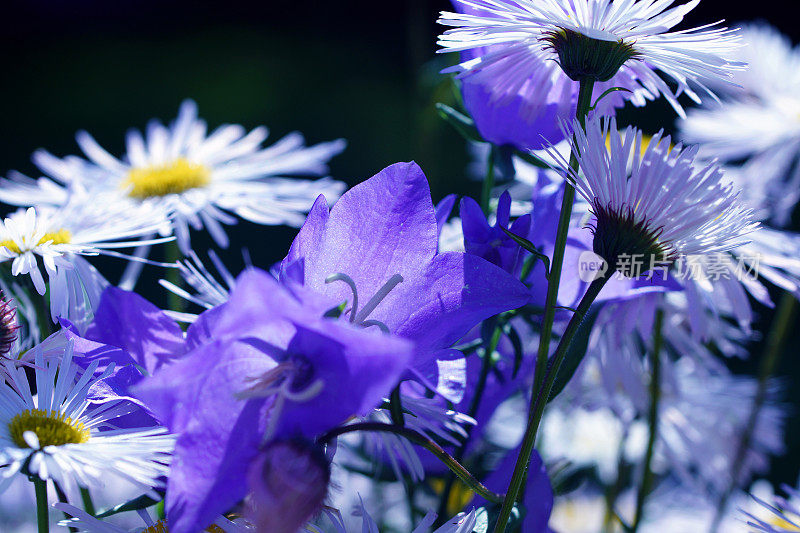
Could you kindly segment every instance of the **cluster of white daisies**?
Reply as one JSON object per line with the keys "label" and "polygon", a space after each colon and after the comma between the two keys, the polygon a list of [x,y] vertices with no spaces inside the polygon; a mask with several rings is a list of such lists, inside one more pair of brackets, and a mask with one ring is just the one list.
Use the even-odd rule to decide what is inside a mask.
{"label": "cluster of white daisies", "polygon": [[[146,135],[132,129],[126,136],[126,153],[118,159],[101,147],[88,132],[80,131],[76,137],[85,157],[68,156],[61,159],[41,149],[34,154],[33,161],[45,175],[35,180],[15,171],[0,181],[0,201],[22,207],[0,223],[0,262],[10,261],[13,276],[29,275],[39,295],[44,295],[48,281],[51,316],[78,320],[90,313],[107,281],[82,257],[102,254],[126,258],[135,264],[145,262],[150,246],[175,240],[183,255],[191,252],[190,231],[205,228],[219,246],[226,247],[229,242],[223,225],[235,224],[237,217],[260,224],[299,226],[319,193],[334,201],[346,186],[327,177],[313,180],[298,178],[294,176],[325,176],[327,162],[346,147],[343,139],[307,147],[301,133],[291,133],[269,147],[262,146],[268,131],[263,126],[248,132],[241,125],[224,125],[208,133],[206,122],[198,117],[196,104],[188,99],[182,104],[177,118],[168,127],[154,120],[148,124]],[[132,287],[139,270],[133,266],[127,271],[122,285]]]}

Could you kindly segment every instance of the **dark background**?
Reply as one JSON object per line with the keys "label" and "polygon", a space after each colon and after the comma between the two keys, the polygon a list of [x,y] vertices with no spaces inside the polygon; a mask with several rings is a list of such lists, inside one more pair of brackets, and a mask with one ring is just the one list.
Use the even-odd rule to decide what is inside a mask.
{"label": "dark background", "polygon": [[[240,123],[249,128],[267,124],[272,142],[294,129],[303,132],[311,143],[342,137],[350,142],[347,150],[331,162],[331,174],[353,186],[392,162],[415,159],[431,180],[434,201],[451,192],[475,195],[480,186],[464,177],[468,157],[463,140],[438,118],[433,105],[439,101],[453,103],[452,84],[437,72],[453,59],[436,54],[437,12],[450,7],[446,0],[406,0],[387,2],[360,0],[265,0],[260,2],[154,1],[29,0],[5,3],[0,38],[0,174],[12,169],[37,177],[29,155],[39,147],[61,156],[78,152],[73,133],[84,128],[116,156],[123,152],[125,131],[130,127],[143,128],[150,118],[172,121],[183,98],[193,97],[211,128],[223,123]],[[787,16],[787,1],[741,2],[705,0],[689,16],[683,28],[718,21],[767,20],[797,42],[800,32],[795,18]],[[241,265],[239,249],[248,248],[256,265],[267,266],[283,257],[296,230],[240,224],[231,234],[228,262],[235,270]],[[800,432],[791,413],[788,425],[789,455],[774,462],[771,479],[795,485],[800,467]],[[648,132],[673,127],[674,113],[662,100],[642,110],[624,110],[620,119],[635,122]],[[800,394],[794,386],[800,375],[795,346],[800,342],[797,332],[787,345],[781,367],[790,404],[800,406]],[[164,292],[154,283],[161,273],[148,267],[138,291],[161,304]],[[101,261],[100,267],[113,281],[121,270],[121,261]],[[195,234],[192,239],[200,253],[211,244],[205,235]],[[755,363],[732,363],[736,371],[755,373]],[[762,309],[761,326],[768,325],[772,312]],[[755,343],[752,353],[761,354],[761,343]]]}

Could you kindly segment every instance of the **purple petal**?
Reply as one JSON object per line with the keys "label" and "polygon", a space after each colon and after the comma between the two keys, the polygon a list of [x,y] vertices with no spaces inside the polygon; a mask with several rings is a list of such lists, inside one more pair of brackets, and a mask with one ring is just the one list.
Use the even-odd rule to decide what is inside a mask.
{"label": "purple petal", "polygon": [[329,217],[329,210],[327,201],[324,195],[319,195],[315,201],[303,225],[292,243],[288,254],[281,264],[282,268],[284,268],[297,260],[313,254],[320,248],[321,244]]}
{"label": "purple petal", "polygon": [[215,341],[193,351],[184,358],[167,366],[135,388],[135,392],[178,437],[167,488],[167,513],[170,518],[170,532],[191,533],[201,530],[243,498],[246,492],[246,471],[257,452],[266,427],[264,413],[265,399],[244,401],[235,395],[251,386],[247,378],[262,375],[278,363],[245,342]]}
{"label": "purple petal", "polygon": [[376,309],[371,316],[387,325],[394,334],[417,341],[417,353],[424,358],[415,361],[415,366],[430,358],[430,352],[449,347],[479,322],[496,314],[525,305],[529,298],[528,289],[514,277],[483,259],[467,254],[451,252],[437,255],[416,278],[409,279],[397,286]]}
{"label": "purple petal", "polygon": [[440,235],[443,227],[451,213],[457,198],[457,194],[449,194],[442,199],[435,207],[435,211],[437,223],[438,234]]}
{"label": "purple petal", "polygon": [[305,402],[287,401],[282,413],[279,428],[275,434],[284,437],[300,436],[314,437],[344,422],[352,416],[362,416],[373,410],[398,382],[411,357],[413,346],[407,341],[375,331],[364,330],[330,320],[321,320],[310,329],[297,325],[297,331],[286,351],[291,354],[302,354],[314,368],[314,375],[309,379],[321,379],[323,388],[318,395]]}
{"label": "purple petal", "polygon": [[305,284],[340,301],[353,298],[349,290],[342,283],[326,284],[325,279],[335,273],[346,273],[353,278],[364,301],[376,293],[391,276],[399,273],[405,278],[411,277],[424,267],[436,253],[438,248],[438,230],[428,183],[421,169],[414,163],[396,163],[345,193],[333,207],[319,248],[305,250]]}
{"label": "purple petal", "polygon": [[183,333],[178,324],[157,307],[135,293],[113,287],[109,287],[104,291],[93,321],[84,336],[88,339],[121,348],[131,356],[136,363],[151,373],[170,360],[181,356],[185,351]]}

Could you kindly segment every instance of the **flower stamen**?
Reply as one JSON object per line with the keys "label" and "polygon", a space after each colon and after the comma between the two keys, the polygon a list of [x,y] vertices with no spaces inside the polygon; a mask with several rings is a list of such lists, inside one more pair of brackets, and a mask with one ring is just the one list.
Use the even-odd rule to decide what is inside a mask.
{"label": "flower stamen", "polygon": [[210,183],[210,170],[204,165],[193,163],[183,158],[179,158],[172,163],[141,168],[133,168],[129,173],[127,178],[122,184],[124,189],[130,188],[128,195],[137,199],[143,199],[181,193],[191,189],[204,187]]}
{"label": "flower stamen", "polygon": [[12,418],[8,425],[9,432],[13,442],[20,448],[31,448],[24,435],[27,431],[35,434],[39,442],[39,447],[58,446],[68,444],[79,444],[87,442],[90,437],[90,432],[80,421],[71,419],[59,411],[52,411],[36,409],[28,409],[19,413]]}

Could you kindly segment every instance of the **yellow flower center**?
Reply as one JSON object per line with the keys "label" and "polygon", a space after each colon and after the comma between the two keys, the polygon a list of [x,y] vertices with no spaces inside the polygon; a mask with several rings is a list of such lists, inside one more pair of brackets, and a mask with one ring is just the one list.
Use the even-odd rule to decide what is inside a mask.
{"label": "yellow flower center", "polygon": [[[168,533],[169,531],[168,527],[165,520],[159,520],[157,523],[142,530],[141,533]],[[204,531],[210,533],[224,533],[224,530],[218,526],[212,525],[205,529]]]}
{"label": "yellow flower center", "polygon": [[166,522],[163,520],[159,520],[157,523],[142,530],[141,533],[168,533]]}
{"label": "yellow flower center", "polygon": [[[473,500],[475,493],[469,487],[457,479],[452,485],[447,504],[447,511],[451,516],[456,514]],[[444,492],[445,484],[444,479],[436,478],[431,481],[431,486],[436,493],[440,495]]]}
{"label": "yellow flower center", "polygon": [[[644,155],[652,140],[652,136],[650,135],[643,134],[639,153],[640,157]],[[611,151],[611,136],[607,134],[606,139],[606,147],[609,152]],[[668,152],[671,152],[674,146],[671,142],[668,146]]]}
{"label": "yellow flower center", "polygon": [[139,199],[164,196],[171,194],[178,194],[190,189],[203,187],[210,183],[210,171],[206,166],[193,163],[183,158],[179,158],[172,163],[142,168],[135,168],[130,171],[127,178],[122,185],[126,189],[130,186],[129,196]]}
{"label": "yellow flower center", "polygon": [[76,444],[88,442],[91,432],[80,422],[67,417],[62,412],[36,409],[22,411],[12,418],[8,426],[11,437],[14,443],[21,448],[29,448],[22,435],[27,431],[33,431],[37,436],[41,447],[53,445],[57,446],[72,443]]}
{"label": "yellow flower center", "polygon": [[[769,523],[774,526],[781,528],[780,531],[784,531],[791,532],[800,531],[800,529],[798,528],[788,521],[780,517],[774,517]],[[796,517],[792,517],[793,520]]]}
{"label": "yellow flower center", "polygon": [[[68,230],[63,228],[55,231],[46,233],[42,238],[40,238],[36,245],[37,246],[47,243],[49,241],[53,244],[67,244],[71,242],[71,232]],[[6,247],[12,252],[19,255],[22,252],[18,244],[12,240],[9,239],[0,241],[0,246]]]}

